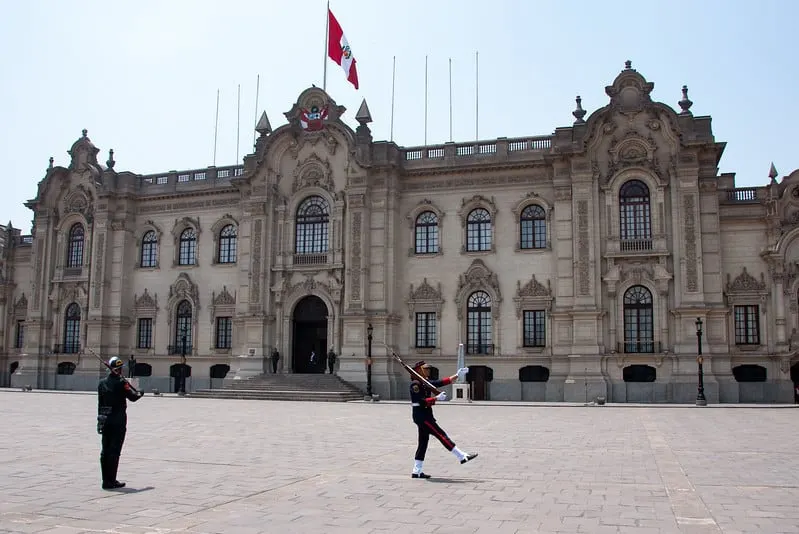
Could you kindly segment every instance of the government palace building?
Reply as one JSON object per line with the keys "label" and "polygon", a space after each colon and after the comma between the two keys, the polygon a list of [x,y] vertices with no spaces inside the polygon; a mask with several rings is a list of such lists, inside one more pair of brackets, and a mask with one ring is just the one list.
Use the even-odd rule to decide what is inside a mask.
{"label": "government palace building", "polygon": [[577,96],[573,123],[547,135],[414,147],[373,140],[366,100],[355,115],[355,130],[342,120],[346,110],[319,87],[305,89],[285,116],[288,122],[273,130],[265,112],[258,123],[255,150],[238,165],[143,175],[116,168],[113,149],[104,157],[84,130],[69,150],[68,166],[50,165],[27,206],[34,213],[30,236],[7,224],[0,233],[0,387],[93,390],[106,371],[95,355],[135,358],[135,373],[143,390],[174,391],[179,374],[188,393],[272,372],[271,354],[279,352],[277,375],[323,373],[328,351],[338,354],[335,371],[339,379],[365,392],[369,368],[374,393],[385,399],[408,399],[409,375],[391,353],[410,363],[425,359],[441,377],[455,373],[462,343],[472,400],[498,401],[695,403],[701,382],[707,403],[793,403],[799,367],[799,170],[780,178],[773,166],[764,187],[735,188],[735,175],[717,172],[726,143],[715,140],[709,116],[693,116],[686,86],[675,92],[675,107],[651,100],[653,86],[628,62],[606,90],[608,104],[588,115]]}

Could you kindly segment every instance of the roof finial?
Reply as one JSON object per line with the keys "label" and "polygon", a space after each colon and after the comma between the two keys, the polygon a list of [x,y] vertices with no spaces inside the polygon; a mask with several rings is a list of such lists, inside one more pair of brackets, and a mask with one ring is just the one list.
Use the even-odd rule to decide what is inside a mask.
{"label": "roof finial", "polygon": [[365,98],[364,98],[355,117],[359,124],[363,125],[372,122],[372,118],[367,104]]}
{"label": "roof finial", "polygon": [[87,129],[84,128],[82,131],[82,137],[86,138],[87,137],[87,133],[88,133]]}
{"label": "roof finial", "polygon": [[688,89],[686,85],[682,85],[682,93],[683,97],[678,103],[682,110],[681,114],[690,114],[689,110],[693,103],[688,97]]}
{"label": "roof finial", "polygon": [[778,176],[778,172],[775,167],[773,162],[772,161],[770,168],[768,176],[771,178],[772,183],[776,183],[776,177]]}
{"label": "roof finial", "polygon": [[255,128],[255,129],[261,136],[271,134],[272,130],[269,120],[264,110]]}
{"label": "roof finial", "polygon": [[626,60],[625,63],[625,69],[628,70],[632,68],[631,64],[631,60]]}
{"label": "roof finial", "polygon": [[585,116],[586,112],[581,105],[581,96],[577,95],[576,98],[576,102],[577,106],[575,110],[574,110],[572,114],[576,119],[575,124],[580,124],[584,123],[583,117]]}
{"label": "roof finial", "polygon": [[115,164],[114,155],[114,151],[113,149],[109,149],[109,158],[106,163],[109,169],[113,169],[113,168]]}
{"label": "roof finial", "polygon": [[48,170],[49,170],[53,169],[54,159],[52,156],[49,159],[49,163]]}

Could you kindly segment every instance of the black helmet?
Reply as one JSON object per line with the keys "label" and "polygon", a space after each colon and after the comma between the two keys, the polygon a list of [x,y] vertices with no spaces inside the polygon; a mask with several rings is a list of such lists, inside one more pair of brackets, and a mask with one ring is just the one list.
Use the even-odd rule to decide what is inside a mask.
{"label": "black helmet", "polygon": [[121,369],[124,365],[123,361],[119,358],[115,356],[110,359],[108,363],[109,367],[113,370]]}

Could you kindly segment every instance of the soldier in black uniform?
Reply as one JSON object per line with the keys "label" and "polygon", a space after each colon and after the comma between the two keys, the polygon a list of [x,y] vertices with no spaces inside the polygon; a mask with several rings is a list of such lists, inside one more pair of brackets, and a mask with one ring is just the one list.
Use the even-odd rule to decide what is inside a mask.
{"label": "soldier in black uniform", "polygon": [[[410,391],[413,422],[418,426],[418,445],[415,456],[415,463],[411,478],[429,479],[430,475],[425,474],[422,469],[430,435],[435,436],[447,450],[451,451],[456,458],[463,464],[477,457],[477,453],[470,454],[460,450],[448,436],[444,430],[439,427],[433,415],[432,407],[437,400],[446,401],[447,397],[445,392],[436,395],[418,379],[413,379],[410,385]],[[429,380],[429,365],[424,361],[419,361],[413,366],[414,370],[424,377],[435,387],[446,386],[459,379],[464,380],[469,368],[460,368],[456,374],[440,380]]]}
{"label": "soldier in black uniform", "polygon": [[98,386],[98,423],[97,430],[102,436],[102,448],[100,458],[103,489],[114,489],[124,487],[125,483],[116,480],[120,454],[125,440],[127,419],[126,408],[126,400],[136,402],[143,396],[143,392],[135,392],[130,385],[122,376],[124,364],[120,358],[112,357],[108,363],[112,370],[107,377],[101,380]]}

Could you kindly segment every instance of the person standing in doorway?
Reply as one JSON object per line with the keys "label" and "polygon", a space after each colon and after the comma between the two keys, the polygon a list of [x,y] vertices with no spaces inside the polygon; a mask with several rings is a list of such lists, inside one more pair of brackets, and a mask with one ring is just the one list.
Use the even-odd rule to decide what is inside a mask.
{"label": "person standing in doorway", "polygon": [[129,359],[128,366],[128,377],[131,378],[134,376],[136,362],[135,358],[133,354],[131,354]]}
{"label": "person standing in doorway", "polygon": [[327,362],[330,374],[334,374],[335,364],[337,356],[335,352],[331,346],[327,358]]}
{"label": "person standing in doorway", "polygon": [[273,371],[273,375],[277,373],[278,363],[280,356],[279,352],[276,347],[272,350],[271,358]]}
{"label": "person standing in doorway", "polygon": [[311,371],[312,371],[316,370],[314,369],[316,365],[316,355],[314,350],[312,350],[310,356],[310,365]]}

